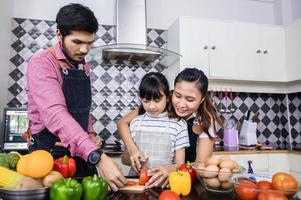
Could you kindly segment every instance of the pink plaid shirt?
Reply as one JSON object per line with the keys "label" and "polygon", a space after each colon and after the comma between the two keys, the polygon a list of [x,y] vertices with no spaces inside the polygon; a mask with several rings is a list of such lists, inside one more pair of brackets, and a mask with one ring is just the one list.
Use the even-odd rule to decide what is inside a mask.
{"label": "pink plaid shirt", "polygon": [[[57,61],[48,50],[43,50],[32,57],[29,62],[26,75],[27,81],[27,85],[26,90],[28,98],[28,115],[31,124],[30,129],[33,135],[41,131],[45,128],[59,137],[63,145],[69,149],[72,156],[78,156],[86,160],[90,152],[98,148],[98,147],[90,138],[87,132],[83,130],[73,117],[68,112],[62,88],[63,81],[61,75],[60,68]],[[68,63],[59,43],[54,46],[57,58]],[[92,124],[91,116],[89,119],[88,132],[94,132]]]}

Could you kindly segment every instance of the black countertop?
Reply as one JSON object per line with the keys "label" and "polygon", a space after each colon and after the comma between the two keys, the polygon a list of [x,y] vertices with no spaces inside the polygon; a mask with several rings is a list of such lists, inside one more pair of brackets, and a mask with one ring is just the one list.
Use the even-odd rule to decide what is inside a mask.
{"label": "black countertop", "polygon": [[[181,196],[181,200],[232,200],[238,200],[235,195],[234,192],[226,193],[218,193],[207,191],[200,183],[196,183],[192,186],[192,190],[188,196]],[[118,192],[114,193],[110,193],[107,199],[110,200],[157,200],[160,194],[163,190],[161,189],[148,189],[150,190],[146,190],[142,193],[124,193]]]}

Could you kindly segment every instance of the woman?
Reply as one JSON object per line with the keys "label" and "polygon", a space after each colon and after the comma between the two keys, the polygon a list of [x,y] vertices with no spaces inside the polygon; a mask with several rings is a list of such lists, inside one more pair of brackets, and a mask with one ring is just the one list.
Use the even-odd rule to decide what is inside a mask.
{"label": "woman", "polygon": [[[221,121],[218,116],[215,108],[210,101],[208,94],[208,80],[205,74],[200,70],[193,68],[186,68],[178,74],[174,82],[174,88],[171,99],[172,103],[171,109],[180,117],[186,119],[188,126],[190,144],[190,148],[186,148],[185,156],[186,154],[186,160],[192,161],[203,162],[212,154],[213,148],[213,139],[217,124],[222,125]],[[141,161],[145,160],[143,153],[136,147],[130,136],[129,125],[133,118],[138,115],[138,108],[120,119],[117,125],[121,138],[128,144],[127,148],[129,152],[132,165],[135,164],[137,168],[141,168]],[[147,174],[151,177],[146,186],[151,187],[166,186],[166,180],[170,172],[175,170],[174,166],[172,167],[156,167],[149,170]]]}

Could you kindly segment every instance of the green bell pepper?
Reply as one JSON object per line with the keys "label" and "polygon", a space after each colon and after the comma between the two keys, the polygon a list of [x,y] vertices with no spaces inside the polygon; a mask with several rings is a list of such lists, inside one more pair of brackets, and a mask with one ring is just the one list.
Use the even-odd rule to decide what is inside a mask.
{"label": "green bell pepper", "polygon": [[105,180],[101,178],[96,175],[92,176],[85,177],[82,181],[83,189],[84,190],[83,197],[84,200],[105,200],[108,193],[108,182]]}
{"label": "green bell pepper", "polygon": [[81,183],[80,184],[77,180],[70,178],[63,178],[65,179],[60,179],[54,182],[55,183],[51,186],[50,195],[50,199],[53,200],[80,200],[83,192],[83,189]]}

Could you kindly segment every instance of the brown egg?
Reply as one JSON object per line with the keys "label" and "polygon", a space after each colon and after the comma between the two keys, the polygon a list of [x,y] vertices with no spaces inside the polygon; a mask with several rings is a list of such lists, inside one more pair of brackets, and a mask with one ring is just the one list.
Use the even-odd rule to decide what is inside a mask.
{"label": "brown egg", "polygon": [[215,165],[210,165],[205,168],[204,177],[209,178],[213,178],[217,176],[219,171],[219,168]]}
{"label": "brown egg", "polygon": [[234,165],[234,169],[238,169],[239,171],[240,168],[237,162],[233,160],[232,160]]}
{"label": "brown egg", "polygon": [[228,169],[232,170],[236,167],[235,166],[232,160],[223,160],[219,165],[220,168],[230,168]]}
{"label": "brown egg", "polygon": [[239,173],[240,171],[240,169],[236,169],[236,168],[232,170],[232,173]]}
{"label": "brown egg", "polygon": [[231,170],[228,168],[221,168],[219,171],[218,178],[220,182],[224,182],[228,181],[229,178],[231,174]]}
{"label": "brown egg", "polygon": [[222,182],[221,185],[222,188],[226,189],[230,189],[232,187],[232,183],[229,181],[225,181],[227,182]]}
{"label": "brown egg", "polygon": [[220,187],[221,185],[220,181],[216,178],[207,178],[205,179],[205,183],[206,183],[208,187],[213,188],[215,189]]}
{"label": "brown egg", "polygon": [[206,160],[205,164],[206,166],[213,165],[218,165],[219,163],[219,159],[216,157],[210,157]]}
{"label": "brown egg", "polygon": [[230,160],[230,156],[228,155],[224,155],[219,158],[219,163],[220,163],[224,160]]}

